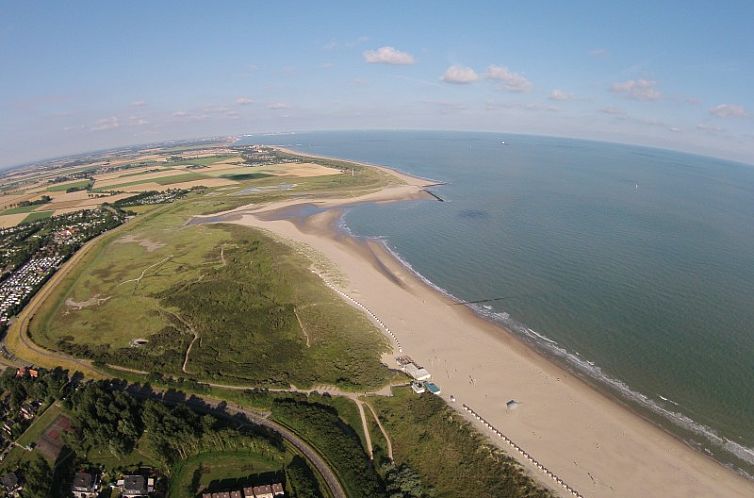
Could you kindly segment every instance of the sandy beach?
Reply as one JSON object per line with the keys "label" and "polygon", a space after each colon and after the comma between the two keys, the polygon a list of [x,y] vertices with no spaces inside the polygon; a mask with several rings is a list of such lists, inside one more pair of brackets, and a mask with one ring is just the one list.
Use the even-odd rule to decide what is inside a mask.
{"label": "sandy beach", "polygon": [[[442,397],[528,468],[534,477],[563,496],[573,496],[515,451],[461,406],[465,404],[580,494],[587,497],[735,497],[754,496],[754,484],[689,447],[542,356],[508,332],[482,318],[427,285],[394,257],[379,241],[355,239],[336,229],[343,207],[362,202],[388,202],[429,197],[423,188],[431,182],[397,173],[407,185],[393,186],[361,197],[291,200],[259,206],[249,206],[207,218],[211,222],[228,222],[263,229],[284,240],[309,246],[338,270],[324,279],[374,313],[397,338],[404,353],[433,373],[433,379],[442,389]],[[297,206],[304,205],[317,207],[317,213],[306,218],[294,217]],[[513,399],[520,403],[516,410],[506,410],[506,402]]]}

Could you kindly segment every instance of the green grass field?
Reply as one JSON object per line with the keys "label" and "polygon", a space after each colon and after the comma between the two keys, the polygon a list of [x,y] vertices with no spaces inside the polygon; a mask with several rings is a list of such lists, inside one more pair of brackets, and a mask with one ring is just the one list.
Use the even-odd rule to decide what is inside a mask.
{"label": "green grass field", "polygon": [[225,490],[232,489],[245,483],[252,483],[256,479],[265,474],[270,476],[270,481],[275,480],[276,475],[282,475],[282,470],[284,463],[283,459],[275,460],[246,450],[224,452],[216,451],[205,452],[190,458],[182,462],[173,469],[167,494],[168,498],[181,498],[192,497],[208,488]]}
{"label": "green grass field", "polygon": [[4,215],[24,213],[28,213],[33,211],[38,205],[31,205],[29,206],[24,206],[7,209],[1,212],[0,215]]}
{"label": "green grass field", "polygon": [[89,186],[91,180],[80,180],[82,181],[71,182],[67,182],[59,184],[53,185],[47,188],[47,191],[52,192],[66,191],[70,188],[75,188],[84,189]]}
{"label": "green grass field", "polygon": [[36,442],[48,427],[63,411],[62,407],[58,403],[54,403],[47,408],[43,413],[35,418],[32,423],[23,434],[19,437],[17,442],[23,446],[29,446]]}
{"label": "green grass field", "polygon": [[35,211],[30,213],[21,223],[29,223],[40,220],[46,219],[51,217],[54,212],[50,210],[45,211]]}

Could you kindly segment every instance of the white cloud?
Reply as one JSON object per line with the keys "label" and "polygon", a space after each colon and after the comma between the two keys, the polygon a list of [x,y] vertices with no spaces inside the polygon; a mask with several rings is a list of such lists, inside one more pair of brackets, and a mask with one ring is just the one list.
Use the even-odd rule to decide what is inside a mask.
{"label": "white cloud", "polygon": [[267,108],[273,110],[279,110],[290,109],[290,105],[287,104],[282,102],[272,102],[267,105]]}
{"label": "white cloud", "polygon": [[89,129],[92,131],[101,131],[113,129],[118,128],[120,124],[119,118],[115,116],[111,116],[111,117],[100,119],[96,121],[94,125]]}
{"label": "white cloud", "polygon": [[596,58],[605,57],[609,54],[608,50],[603,48],[597,48],[589,51],[589,55]]}
{"label": "white cloud", "polygon": [[704,123],[700,123],[696,125],[696,129],[702,131],[710,133],[719,133],[725,130],[722,129],[722,128],[716,125]]}
{"label": "white cloud", "polygon": [[238,97],[235,102],[239,105],[249,105],[254,103],[254,100],[246,97]]}
{"label": "white cloud", "polygon": [[458,65],[451,65],[445,72],[441,79],[445,82],[456,84],[468,84],[478,80],[479,78],[478,74],[471,68]]}
{"label": "white cloud", "polygon": [[621,94],[632,99],[644,101],[654,101],[661,98],[661,93],[656,87],[656,81],[641,79],[636,80],[630,80],[623,82],[614,83],[611,87],[612,93]]}
{"label": "white cloud", "polygon": [[180,111],[176,111],[171,114],[172,117],[177,118],[182,120],[193,121],[200,121],[208,119],[210,116],[205,113],[199,113]]}
{"label": "white cloud", "polygon": [[209,105],[210,106],[205,106],[201,108],[201,112],[209,114],[219,114],[228,112],[230,110],[229,108],[225,106],[221,106]]}
{"label": "white cloud", "polygon": [[555,89],[550,93],[549,98],[550,100],[561,101],[565,101],[574,100],[575,96],[573,94],[557,89]]}
{"label": "white cloud", "polygon": [[352,48],[364,43],[368,41],[369,37],[365,36],[361,36],[353,40],[342,42],[337,42],[335,39],[331,40],[322,47],[325,50],[332,50],[340,48]]}
{"label": "white cloud", "polygon": [[488,111],[502,110],[500,109],[512,110],[535,111],[540,112],[544,111],[549,112],[557,112],[561,110],[558,107],[546,104],[534,103],[499,103],[488,101],[485,105],[485,110]]}
{"label": "white cloud", "polygon": [[143,100],[136,100],[138,101],[134,101],[129,104],[130,107],[142,107],[146,105],[146,102]]}
{"label": "white cloud", "polygon": [[149,122],[149,121],[139,116],[129,116],[128,120],[130,125],[133,126],[142,126],[150,123]]}
{"label": "white cloud", "polygon": [[680,133],[681,131],[681,129],[677,127],[669,127],[668,130],[674,133]]}
{"label": "white cloud", "polygon": [[415,64],[415,58],[409,53],[400,51],[390,46],[385,46],[374,50],[368,50],[363,52],[364,60],[369,63],[375,63],[399,65]]}
{"label": "white cloud", "polygon": [[599,112],[611,115],[622,116],[626,114],[625,111],[622,110],[618,108],[610,106],[602,108],[601,109],[600,107]]}
{"label": "white cloud", "polygon": [[324,63],[320,64],[320,68],[325,69],[330,69],[335,67],[335,64],[330,62],[326,63]]}
{"label": "white cloud", "polygon": [[520,74],[510,71],[507,67],[503,66],[490,65],[485,76],[489,79],[500,81],[502,88],[508,91],[515,92],[527,92],[531,90],[532,84],[527,78]]}
{"label": "white cloud", "polygon": [[723,118],[734,117],[747,117],[748,113],[742,106],[730,104],[720,104],[710,109],[709,113],[719,117],[725,117]]}

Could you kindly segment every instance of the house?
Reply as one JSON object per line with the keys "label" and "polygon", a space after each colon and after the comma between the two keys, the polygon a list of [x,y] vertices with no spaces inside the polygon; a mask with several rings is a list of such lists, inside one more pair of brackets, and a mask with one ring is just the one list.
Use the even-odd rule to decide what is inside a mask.
{"label": "house", "polygon": [[98,496],[100,479],[98,473],[83,472],[79,472],[75,474],[71,490],[71,494],[76,498],[95,498]]}
{"label": "house", "polygon": [[246,498],[254,498],[253,488],[251,487],[246,487],[244,488],[243,489],[243,497]]}
{"label": "house", "polygon": [[274,496],[276,497],[285,495],[284,489],[281,483],[276,483],[272,484],[272,491]]}
{"label": "house", "polygon": [[230,492],[230,498],[243,498],[241,491],[236,490]]}
{"label": "house", "polygon": [[219,492],[215,493],[212,493],[212,498],[230,498],[230,493],[228,492]]}
{"label": "house", "polygon": [[202,494],[202,498],[212,498],[212,493],[207,493],[209,492]]}
{"label": "house", "polygon": [[427,390],[426,389],[423,383],[415,381],[411,381],[411,387],[413,391],[417,394],[421,394],[425,392]]}
{"label": "house", "polygon": [[135,475],[124,475],[122,479],[118,480],[116,484],[121,490],[121,496],[124,498],[133,498],[146,496],[154,490],[154,478],[148,478],[142,475],[137,474]]}
{"label": "house", "polygon": [[272,487],[269,485],[264,485],[262,486],[257,486],[253,487],[254,498],[275,498],[272,491]]}

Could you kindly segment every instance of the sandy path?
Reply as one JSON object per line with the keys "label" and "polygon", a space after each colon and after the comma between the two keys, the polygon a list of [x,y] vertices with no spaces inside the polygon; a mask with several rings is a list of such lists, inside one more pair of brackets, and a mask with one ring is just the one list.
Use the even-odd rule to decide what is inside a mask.
{"label": "sandy path", "polygon": [[379,418],[372,406],[367,402],[363,402],[367,407],[371,413],[383,436],[386,442],[387,447],[386,449],[389,460],[392,462],[394,461],[393,455],[392,444],[391,440],[387,432],[379,419]]}
{"label": "sandy path", "polygon": [[[679,496],[754,496],[754,484],[693,450],[540,356],[516,339],[463,307],[453,306],[448,299],[428,287],[408,271],[377,242],[361,243],[333,231],[333,211],[325,211],[296,224],[291,221],[275,219],[275,210],[312,200],[297,200],[233,212],[226,220],[247,226],[264,229],[285,239],[308,245],[334,264],[349,282],[340,289],[375,313],[400,341],[405,352],[431,370],[447,401],[452,393],[459,402],[451,404],[485,432],[488,427],[459,406],[465,404],[584,496]],[[329,199],[315,202],[319,206],[336,207],[357,201],[412,197],[408,186],[401,186],[353,199]],[[552,487],[552,481],[539,468],[513,452],[531,472]],[[507,411],[504,404],[512,398],[522,402],[517,410]],[[506,448],[504,441],[492,438],[493,442]],[[565,496],[565,489],[554,487]]]}
{"label": "sandy path", "polygon": [[363,430],[365,437],[366,449],[370,460],[374,460],[373,450],[370,431],[367,422],[365,412],[363,406],[363,402],[358,399],[353,399],[357,407],[359,412]]}

